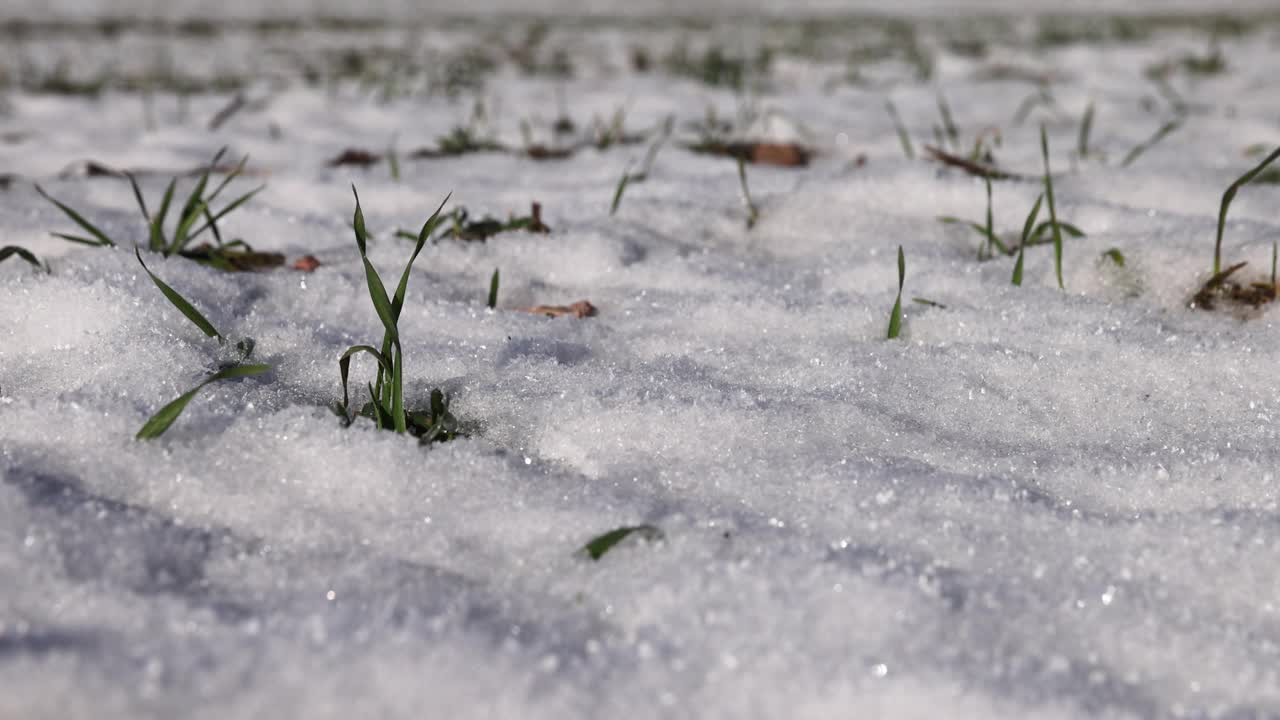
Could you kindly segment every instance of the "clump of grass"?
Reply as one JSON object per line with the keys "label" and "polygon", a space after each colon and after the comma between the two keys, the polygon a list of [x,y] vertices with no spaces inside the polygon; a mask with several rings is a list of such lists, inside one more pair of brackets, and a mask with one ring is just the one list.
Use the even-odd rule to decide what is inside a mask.
{"label": "clump of grass", "polygon": [[745,162],[742,158],[738,158],[737,162],[738,174],[742,198],[748,213],[746,224],[748,230],[752,229],[758,220],[759,212],[757,207],[750,196],[746,175]]}
{"label": "clump of grass", "polygon": [[620,527],[601,534],[588,541],[578,552],[594,561],[600,560],[603,556],[628,537],[633,536],[646,542],[657,542],[664,539],[664,535],[658,527],[647,524],[641,525]]}
{"label": "clump of grass", "polygon": [[502,152],[508,149],[504,145],[490,138],[481,136],[476,128],[472,125],[464,126],[460,125],[454,127],[449,134],[438,138],[436,148],[420,150],[414,153],[412,157],[423,158],[454,157],[473,153],[494,152]]}
{"label": "clump of grass", "polygon": [[1215,275],[1219,273],[1221,268],[1221,248],[1228,210],[1235,196],[1240,188],[1253,181],[1271,165],[1280,155],[1280,147],[1278,147],[1259,164],[1238,178],[1225,190],[1221,200],[1217,226],[1213,263],[1213,271]]}
{"label": "clump of grass", "polygon": [[0,248],[0,263],[12,257],[17,257],[25,261],[35,267],[36,269],[48,271],[47,267],[43,266],[35,255],[25,248],[18,246],[5,246]]}
{"label": "clump of grass", "polygon": [[389,296],[380,276],[366,255],[368,236],[358,194],[353,186],[356,202],[353,225],[357,246],[364,266],[366,282],[374,308],[383,326],[384,334],[380,349],[367,345],[355,345],[348,348],[338,359],[344,399],[334,410],[349,424],[352,420],[348,383],[351,358],[360,353],[368,354],[377,361],[376,381],[368,383],[370,400],[355,414],[373,419],[378,428],[413,434],[423,443],[447,441],[462,434],[457,421],[449,410],[449,400],[439,388],[432,391],[428,408],[424,411],[414,411],[406,408],[403,384],[404,360],[398,322],[404,303],[413,264],[439,223],[445,219],[441,214],[448,197],[423,225],[418,235],[413,252],[403,271],[394,295]]}
{"label": "clump of grass", "polygon": [[[155,214],[151,213],[134,176],[124,172],[130,183],[141,213],[148,226],[147,249],[167,257],[177,255],[227,270],[243,269],[245,264],[281,264],[284,257],[271,254],[253,253],[252,248],[242,240],[224,241],[217,222],[246,203],[265,187],[260,186],[215,209],[213,204],[230,183],[243,173],[249,157],[243,158],[212,191],[206,194],[211,176],[225,152],[223,147],[197,179],[196,184],[183,203],[171,231],[165,228],[176,190],[177,177],[170,180]],[[37,184],[36,191],[57,207],[89,236],[55,232],[51,235],[76,243],[99,247],[114,247],[118,242],[74,209],[54,198]],[[192,243],[207,231],[212,235],[215,244],[192,247]]]}
{"label": "clump of grass", "polygon": [[902,246],[898,247],[898,291],[895,303],[892,309],[887,332],[887,339],[896,339],[900,335],[903,316],[902,307],[902,294],[905,278],[905,258]]}
{"label": "clump of grass", "polygon": [[[135,439],[154,439],[163,434],[178,418],[187,406],[204,387],[215,382],[257,375],[270,371],[272,366],[265,364],[243,364],[251,355],[254,348],[254,340],[246,338],[236,343],[237,357],[200,383],[163,407],[149,419],[136,434]],[[179,293],[153,273],[142,259],[139,249],[135,246],[135,254],[139,262],[160,291],[185,317],[208,337],[216,338],[221,346],[226,344],[226,338],[207,318]]]}
{"label": "clump of grass", "polygon": [[[513,216],[504,221],[488,216],[475,220],[471,219],[465,207],[460,207],[445,216],[451,223],[437,238],[449,238],[472,242],[483,242],[495,235],[502,233],[521,230],[533,233],[546,234],[551,232],[551,228],[542,221],[540,203],[534,202],[531,206],[530,214],[523,216]],[[398,236],[407,239],[416,239],[412,234],[402,230],[397,232]]]}

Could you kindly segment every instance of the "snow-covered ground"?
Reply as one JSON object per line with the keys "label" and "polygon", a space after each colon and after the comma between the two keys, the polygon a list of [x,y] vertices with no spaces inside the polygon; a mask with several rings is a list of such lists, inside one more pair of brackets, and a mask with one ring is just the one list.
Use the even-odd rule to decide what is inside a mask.
{"label": "snow-covered ground", "polygon": [[[648,20],[553,20],[544,25],[484,16],[415,25],[198,23],[76,24],[119,4],[17,3],[0,26],[0,244],[25,246],[50,265],[44,275],[14,257],[0,264],[0,718],[861,718],[1280,717],[1280,508],[1277,490],[1280,348],[1275,309],[1202,311],[1186,305],[1210,272],[1219,198],[1227,186],[1280,142],[1280,22],[1258,14],[1230,24],[1198,18],[925,18],[909,21],[733,17],[707,22]],[[170,174],[200,166],[221,146],[252,159],[235,188],[268,187],[222,225],[260,250],[319,258],[316,272],[225,273],[182,259],[147,255],[148,265],[232,338],[252,337],[271,374],[208,386],[161,439],[133,440],[146,418],[215,369],[220,351],[157,291],[131,252],[147,235],[127,181],[84,174],[85,161],[138,170],[153,210]],[[552,233],[507,232],[475,244],[442,239],[418,258],[400,323],[411,405],[441,386],[473,436],[428,448],[362,420],[345,429],[327,407],[341,395],[337,359],[346,347],[382,337],[352,234],[353,182],[361,194],[374,265],[393,283],[413,247],[391,231],[418,227],[447,193],[474,216],[524,214],[536,200]],[[937,95],[945,95],[965,153],[982,132],[1001,168],[1035,177],[1041,171],[1039,124],[1048,128],[1058,216],[1088,233],[1064,244],[1064,290],[1058,290],[1050,245],[1028,249],[1024,286],[1011,287],[1012,257],[978,262],[978,235],[936,216],[984,220],[984,183],[921,157],[941,126]],[[538,162],[515,152],[411,159],[460,124],[513,147],[552,142],[562,113],[583,137],[621,108],[638,142]],[[1248,185],[1232,205],[1223,258],[1262,281],[1280,234],[1280,185]],[[728,139],[800,142],[816,151],[808,167],[745,166],[760,221],[749,231],[735,162],[686,150],[713,109]],[[703,70],[711,47],[748,60],[741,92],[672,73],[679,48]],[[76,226],[34,190],[35,182],[123,240],[122,248],[82,248],[48,236]],[[1042,185],[1035,179],[994,182],[995,226],[1015,236]],[[623,543],[594,563],[577,551],[596,534],[641,522],[661,528],[664,541]],[[676,132],[609,215],[619,177],[639,166],[666,116]],[[401,170],[325,165],[349,147],[382,154],[394,142]],[[886,341],[899,244],[907,257],[903,337]],[[543,318],[517,308],[587,299],[598,316]],[[1182,125],[1124,168],[1123,157],[1175,117]],[[891,99],[913,137],[914,160],[905,157],[885,102]],[[248,105],[208,130],[240,85]],[[358,358],[351,372],[357,399],[374,366]],[[1087,155],[1079,157],[1079,123],[1095,107]],[[493,269],[502,275],[497,312],[484,307]],[[96,98],[47,91],[102,81]]]}

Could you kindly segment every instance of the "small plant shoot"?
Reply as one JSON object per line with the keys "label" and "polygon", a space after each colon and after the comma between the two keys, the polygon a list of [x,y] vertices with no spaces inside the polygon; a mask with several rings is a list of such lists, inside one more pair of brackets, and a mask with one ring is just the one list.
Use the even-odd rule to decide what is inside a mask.
{"label": "small plant shoot", "polygon": [[660,529],[652,525],[642,525],[621,527],[601,534],[588,541],[579,551],[583,555],[594,561],[599,560],[626,539],[633,536],[646,542],[656,542],[664,539],[664,535]]}
{"label": "small plant shoot", "polygon": [[900,335],[903,316],[902,305],[902,294],[905,278],[905,258],[903,248],[899,245],[898,252],[898,290],[896,300],[891,312],[887,333],[887,339],[896,339]]}

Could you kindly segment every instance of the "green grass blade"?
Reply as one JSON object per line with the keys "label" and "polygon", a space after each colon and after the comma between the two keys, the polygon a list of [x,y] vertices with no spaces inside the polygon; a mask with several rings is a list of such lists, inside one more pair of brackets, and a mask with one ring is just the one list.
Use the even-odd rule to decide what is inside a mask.
{"label": "green grass blade", "polygon": [[0,262],[2,262],[10,257],[16,256],[34,266],[38,269],[43,269],[43,268],[36,256],[27,249],[17,246],[6,246],[0,249]]}
{"label": "green grass blade", "polygon": [[207,222],[189,235],[188,240],[192,240],[204,232],[212,228],[216,231],[216,222],[241,206],[260,192],[265,189],[266,185],[262,185],[247,193],[241,196],[210,216],[208,216],[207,205],[205,206]]}
{"label": "green grass blade", "polygon": [[886,100],[886,108],[894,124],[901,145],[905,156],[910,160],[914,159],[915,155],[912,143],[909,134],[898,113],[896,107],[891,100]]}
{"label": "green grass blade", "polygon": [[1170,134],[1180,127],[1183,121],[1180,116],[1166,123],[1160,127],[1152,137],[1136,146],[1127,153],[1120,163],[1120,167],[1127,167],[1152,147],[1157,144]]}
{"label": "green grass blade", "polygon": [[986,224],[984,233],[988,240],[989,246],[993,244],[999,245],[999,242],[995,235],[993,219],[992,196],[992,187],[990,178],[984,177],[987,204],[986,207]]}
{"label": "green grass blade", "polygon": [[[234,179],[242,174],[245,167],[250,156],[246,155],[242,159],[230,172],[226,174],[222,181],[206,199],[207,203],[212,203],[220,194]],[[218,157],[222,156],[220,151]],[[215,156],[215,166],[217,158]]]}
{"label": "green grass blade", "polygon": [[358,247],[362,257],[366,255],[367,251],[366,247],[367,243],[368,235],[358,193],[353,183],[352,188],[355,197],[356,205],[353,218],[353,227],[355,234]]}
{"label": "green grass blade", "polygon": [[1221,263],[1221,246],[1229,207],[1239,189],[1250,182],[1280,156],[1280,147],[1278,147],[1259,164],[1236,180],[1227,188],[1222,197],[1218,218],[1213,267],[1215,275],[1220,271]]}
{"label": "green grass blade", "polygon": [[1102,253],[1101,257],[1111,260],[1117,267],[1125,268],[1126,259],[1122,252],[1117,248],[1110,248]]}
{"label": "green grass blade", "polygon": [[898,253],[898,277],[899,277],[897,298],[892,310],[887,335],[887,339],[894,339],[900,336],[902,320],[902,308],[901,295],[904,284],[905,276],[905,258],[902,246],[899,246]]}
{"label": "green grass blade", "polygon": [[349,368],[352,356],[358,353],[365,353],[374,357],[381,368],[389,373],[391,369],[390,361],[380,352],[371,346],[365,345],[350,346],[340,357],[339,362],[343,393],[343,400],[342,407],[345,411],[349,404],[348,384]]}
{"label": "green grass blade", "polygon": [[748,210],[747,227],[748,230],[752,229],[758,220],[759,212],[750,195],[748,186],[744,159],[740,157],[737,159],[738,169],[738,173],[743,200]]}
{"label": "green grass blade", "polygon": [[492,310],[496,308],[499,288],[499,269],[495,269],[492,275],[489,290],[487,302],[487,307]]}
{"label": "green grass blade", "polygon": [[954,121],[948,104],[944,96],[940,92],[937,96],[937,102],[945,133],[950,145],[954,149],[959,150],[959,131]]}
{"label": "green grass blade", "polygon": [[412,267],[423,248],[440,223],[445,219],[441,214],[444,207],[451,198],[450,192],[425,223],[420,231],[413,251],[403,271],[392,301],[393,318],[397,321],[403,306]]}
{"label": "green grass blade", "polygon": [[1036,221],[1044,199],[1044,195],[1042,192],[1037,198],[1025,221],[1021,236],[1021,241],[1024,246],[1032,236]]}
{"label": "green grass blade", "polygon": [[86,238],[85,237],[61,233],[51,232],[49,235],[62,239],[76,243],[96,247],[102,247],[102,244],[97,240]]}
{"label": "green grass blade", "polygon": [[239,365],[224,369],[213,375],[162,408],[147,421],[134,437],[139,440],[152,439],[160,436],[173,424],[193,398],[206,386],[217,381],[261,374],[272,369],[271,365]]}
{"label": "green grass blade", "polygon": [[1053,236],[1055,259],[1055,272],[1059,288],[1064,289],[1062,262],[1063,247],[1061,227],[1057,219],[1049,157],[1047,134],[1045,126],[1041,123],[1040,130],[1044,175],[1045,195],[1047,199]]}
{"label": "green grass blade", "polygon": [[204,213],[207,208],[207,204],[201,200],[182,215],[179,223],[174,232],[173,239],[164,255],[168,256],[183,251],[192,238],[189,234],[192,226]]}
{"label": "green grass blade", "polygon": [[1023,278],[1024,259],[1026,247],[1030,240],[1044,197],[1043,192],[1037,198],[1025,221],[1021,236],[1019,250],[1011,281],[1014,286],[1021,286]]}
{"label": "green grass blade", "polygon": [[132,173],[126,172],[125,174],[131,185],[132,190],[141,212],[148,224],[150,223],[151,217],[143,196],[135,177]]}
{"label": "green grass blade", "polygon": [[404,410],[403,387],[403,359],[401,346],[397,337],[393,342],[395,352],[391,390],[391,410],[395,431],[399,433],[407,433],[407,418]]}
{"label": "green grass blade", "polygon": [[151,220],[149,231],[149,249],[154,252],[163,252],[168,244],[165,236],[163,227],[173,198],[177,183],[176,178],[170,181],[162,198],[161,204],[156,214]]}
{"label": "green grass blade", "polygon": [[1086,109],[1082,119],[1078,139],[1077,155],[1083,159],[1089,155],[1089,144],[1095,109],[1094,103],[1090,102]]}
{"label": "green grass blade", "polygon": [[610,208],[610,216],[615,215],[619,207],[626,188],[630,181],[631,177],[628,168],[621,177],[614,193]]}
{"label": "green grass blade", "polygon": [[209,337],[216,337],[221,343],[224,339],[222,335],[202,314],[175,290],[150,271],[141,257],[139,249],[135,245],[135,254],[139,262],[165,297],[187,318]]}
{"label": "green grass blade", "polygon": [[601,534],[588,541],[579,551],[594,561],[598,560],[629,536],[634,535],[650,542],[662,540],[664,536],[661,530],[654,525],[645,525],[621,527]]}
{"label": "green grass blade", "polygon": [[60,209],[65,215],[99,241],[94,244],[102,246],[113,246],[117,243],[73,209],[52,197],[37,183],[34,187],[40,195]]}
{"label": "green grass blade", "polygon": [[371,299],[379,318],[383,323],[385,331],[393,340],[398,337],[396,326],[397,322],[393,314],[390,300],[387,295],[386,290],[376,270],[366,256],[362,258]]}

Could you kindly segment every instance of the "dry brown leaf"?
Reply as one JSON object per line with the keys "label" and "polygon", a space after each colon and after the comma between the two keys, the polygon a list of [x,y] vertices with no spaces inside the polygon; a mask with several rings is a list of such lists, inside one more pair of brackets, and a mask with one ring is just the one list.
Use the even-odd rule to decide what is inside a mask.
{"label": "dry brown leaf", "polygon": [[521,311],[550,317],[571,316],[578,318],[592,317],[597,315],[597,310],[589,301],[581,300],[567,306],[555,305],[539,305],[531,307],[517,308]]}
{"label": "dry brown leaf", "polygon": [[305,255],[294,262],[292,268],[298,271],[310,273],[320,266],[321,262],[313,255]]}

